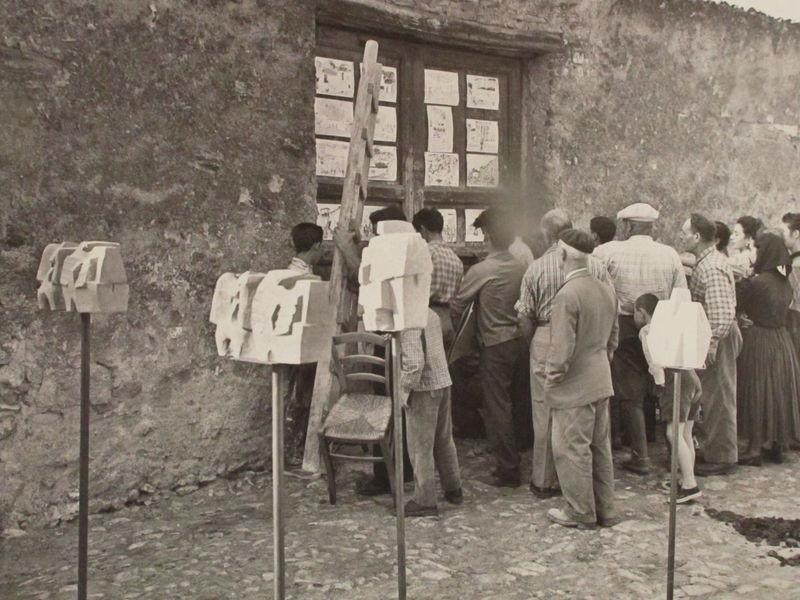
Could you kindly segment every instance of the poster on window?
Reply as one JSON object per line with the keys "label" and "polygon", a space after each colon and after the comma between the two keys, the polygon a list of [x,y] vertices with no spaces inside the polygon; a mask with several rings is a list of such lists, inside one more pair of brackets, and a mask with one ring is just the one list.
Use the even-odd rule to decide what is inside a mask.
{"label": "poster on window", "polygon": [[354,97],[355,80],[354,71],[354,63],[350,61],[346,61],[322,57],[315,57],[316,79],[316,94],[350,98]]}
{"label": "poster on window", "polygon": [[345,178],[349,146],[349,142],[321,139],[316,139],[316,175],[321,176]]}
{"label": "poster on window", "polygon": [[459,158],[458,154],[448,153],[441,153],[425,152],[425,186],[457,187],[459,184]]}
{"label": "poster on window", "polygon": [[457,215],[455,209],[439,209],[444,221],[443,225],[442,236],[444,242],[451,243],[457,243]]}
{"label": "poster on window", "polygon": [[371,160],[369,176],[369,180],[382,181],[395,181],[397,178],[397,148],[393,146],[386,146],[374,145],[374,155]]}
{"label": "poster on window", "polygon": [[467,187],[497,187],[499,184],[499,162],[498,157],[493,155],[471,154],[467,154]]}
{"label": "poster on window", "polygon": [[443,106],[427,105],[428,127],[428,152],[449,153],[453,152],[453,118],[452,109],[448,106]]}
{"label": "poster on window", "polygon": [[[394,67],[382,66],[382,75],[381,80],[379,102],[396,103],[397,97],[397,69]],[[362,62],[359,66],[362,77],[364,73],[364,67]]]}
{"label": "poster on window", "polygon": [[499,110],[499,78],[473,75],[466,75],[467,91],[467,108],[472,108],[490,110]]}
{"label": "poster on window", "polygon": [[382,206],[364,205],[363,210],[359,233],[362,240],[367,240],[373,237],[372,226],[369,216],[374,212],[384,207]]}
{"label": "poster on window", "polygon": [[374,135],[374,141],[392,142],[396,142],[397,138],[397,121],[396,108],[381,105],[377,114]]}
{"label": "poster on window", "polygon": [[467,152],[498,154],[499,150],[499,130],[497,121],[492,121],[472,119],[466,119],[467,143]]}
{"label": "poster on window", "polygon": [[315,134],[321,135],[350,138],[353,119],[353,102],[316,97],[315,100]]}
{"label": "poster on window", "polygon": [[481,228],[476,228],[472,225],[478,217],[483,211],[483,209],[465,209],[465,242],[484,242],[484,237]]}
{"label": "poster on window", "polygon": [[323,240],[333,240],[333,232],[338,223],[341,209],[341,204],[323,204],[317,204],[317,215],[316,224],[323,228]]}
{"label": "poster on window", "polygon": [[424,103],[453,106],[457,106],[460,102],[458,79],[458,73],[453,72],[425,69],[424,74]]}

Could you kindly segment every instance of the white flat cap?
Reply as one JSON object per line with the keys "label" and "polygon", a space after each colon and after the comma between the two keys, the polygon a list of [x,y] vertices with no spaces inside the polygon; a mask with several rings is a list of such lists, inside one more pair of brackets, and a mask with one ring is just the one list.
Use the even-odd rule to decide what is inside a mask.
{"label": "white flat cap", "polygon": [[617,213],[617,218],[635,221],[650,222],[655,221],[659,216],[659,211],[648,204],[644,203],[635,203],[630,205]]}

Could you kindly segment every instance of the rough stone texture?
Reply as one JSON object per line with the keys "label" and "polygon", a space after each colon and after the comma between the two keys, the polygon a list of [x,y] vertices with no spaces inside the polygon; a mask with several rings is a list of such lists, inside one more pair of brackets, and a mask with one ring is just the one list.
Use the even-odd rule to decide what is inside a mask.
{"label": "rough stone texture", "polygon": [[93,318],[92,367],[91,491],[93,509],[122,505],[148,486],[163,489],[191,486],[247,465],[256,466],[268,459],[269,392],[267,367],[236,364],[217,358],[208,313],[216,277],[224,271],[281,267],[289,259],[288,226],[314,215],[313,80],[314,17],[311,3],[282,0],[217,2],[107,0],[102,2],[29,2],[10,0],[0,7],[0,366],[0,516],[6,528],[73,516],[77,490],[80,325],[76,314],[36,312],[36,269],[43,246],[53,241],[110,240],[120,242],[132,290],[128,314]]}

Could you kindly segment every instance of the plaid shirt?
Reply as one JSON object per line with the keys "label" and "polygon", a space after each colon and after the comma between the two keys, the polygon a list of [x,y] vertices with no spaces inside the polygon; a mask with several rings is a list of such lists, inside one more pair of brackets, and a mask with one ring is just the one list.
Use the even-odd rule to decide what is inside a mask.
{"label": "plaid shirt", "polygon": [[430,300],[443,303],[448,303],[456,293],[462,281],[464,272],[463,264],[454,251],[443,242],[436,241],[427,243],[433,264],[430,296]]}
{"label": "plaid shirt", "polygon": [[452,383],[449,373],[446,355],[442,338],[441,321],[436,313],[428,308],[428,320],[424,332],[424,341],[422,329],[409,329],[401,331],[400,340],[401,364],[400,382],[402,390],[406,392],[415,391],[431,391],[446,388]]}
{"label": "plaid shirt", "polygon": [[621,315],[632,315],[635,301],[641,295],[651,293],[664,300],[669,299],[673,288],[687,288],[686,279],[679,255],[674,249],[667,245],[656,242],[648,235],[635,235],[624,241],[615,241],[604,244],[596,248],[594,253],[606,266],[613,281],[619,303],[619,310]]}
{"label": "plaid shirt", "polygon": [[[565,281],[565,275],[559,265],[559,255],[556,251],[558,246],[554,244],[538,259],[533,262],[527,269],[523,278],[520,290],[520,297],[514,307],[519,314],[540,321],[549,321],[555,296]],[[613,288],[613,284],[605,265],[596,258],[590,254],[588,264],[590,273]]]}
{"label": "plaid shirt", "polygon": [[699,255],[691,277],[690,288],[692,300],[703,304],[712,332],[712,336],[709,354],[714,354],[721,339],[727,335],[735,318],[736,299],[733,274],[725,256],[718,252],[712,245]]}

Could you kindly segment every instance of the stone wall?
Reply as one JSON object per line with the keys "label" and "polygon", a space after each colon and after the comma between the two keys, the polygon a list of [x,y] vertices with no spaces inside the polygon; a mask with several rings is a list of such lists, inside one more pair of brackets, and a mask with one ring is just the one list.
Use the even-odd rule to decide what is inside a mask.
{"label": "stone wall", "polygon": [[77,508],[80,321],[76,314],[37,312],[35,270],[43,247],[52,241],[109,240],[120,242],[132,290],[128,313],[93,318],[91,465],[92,509],[115,507],[152,490],[194,486],[239,468],[269,461],[269,389],[267,368],[217,359],[208,313],[215,280],[223,271],[264,270],[283,266],[291,255],[288,226],[315,215],[313,96],[314,3],[291,0],[241,1],[128,0],[37,2],[9,0],[0,5],[0,362],[0,514],[4,526],[56,521],[72,515]]}

